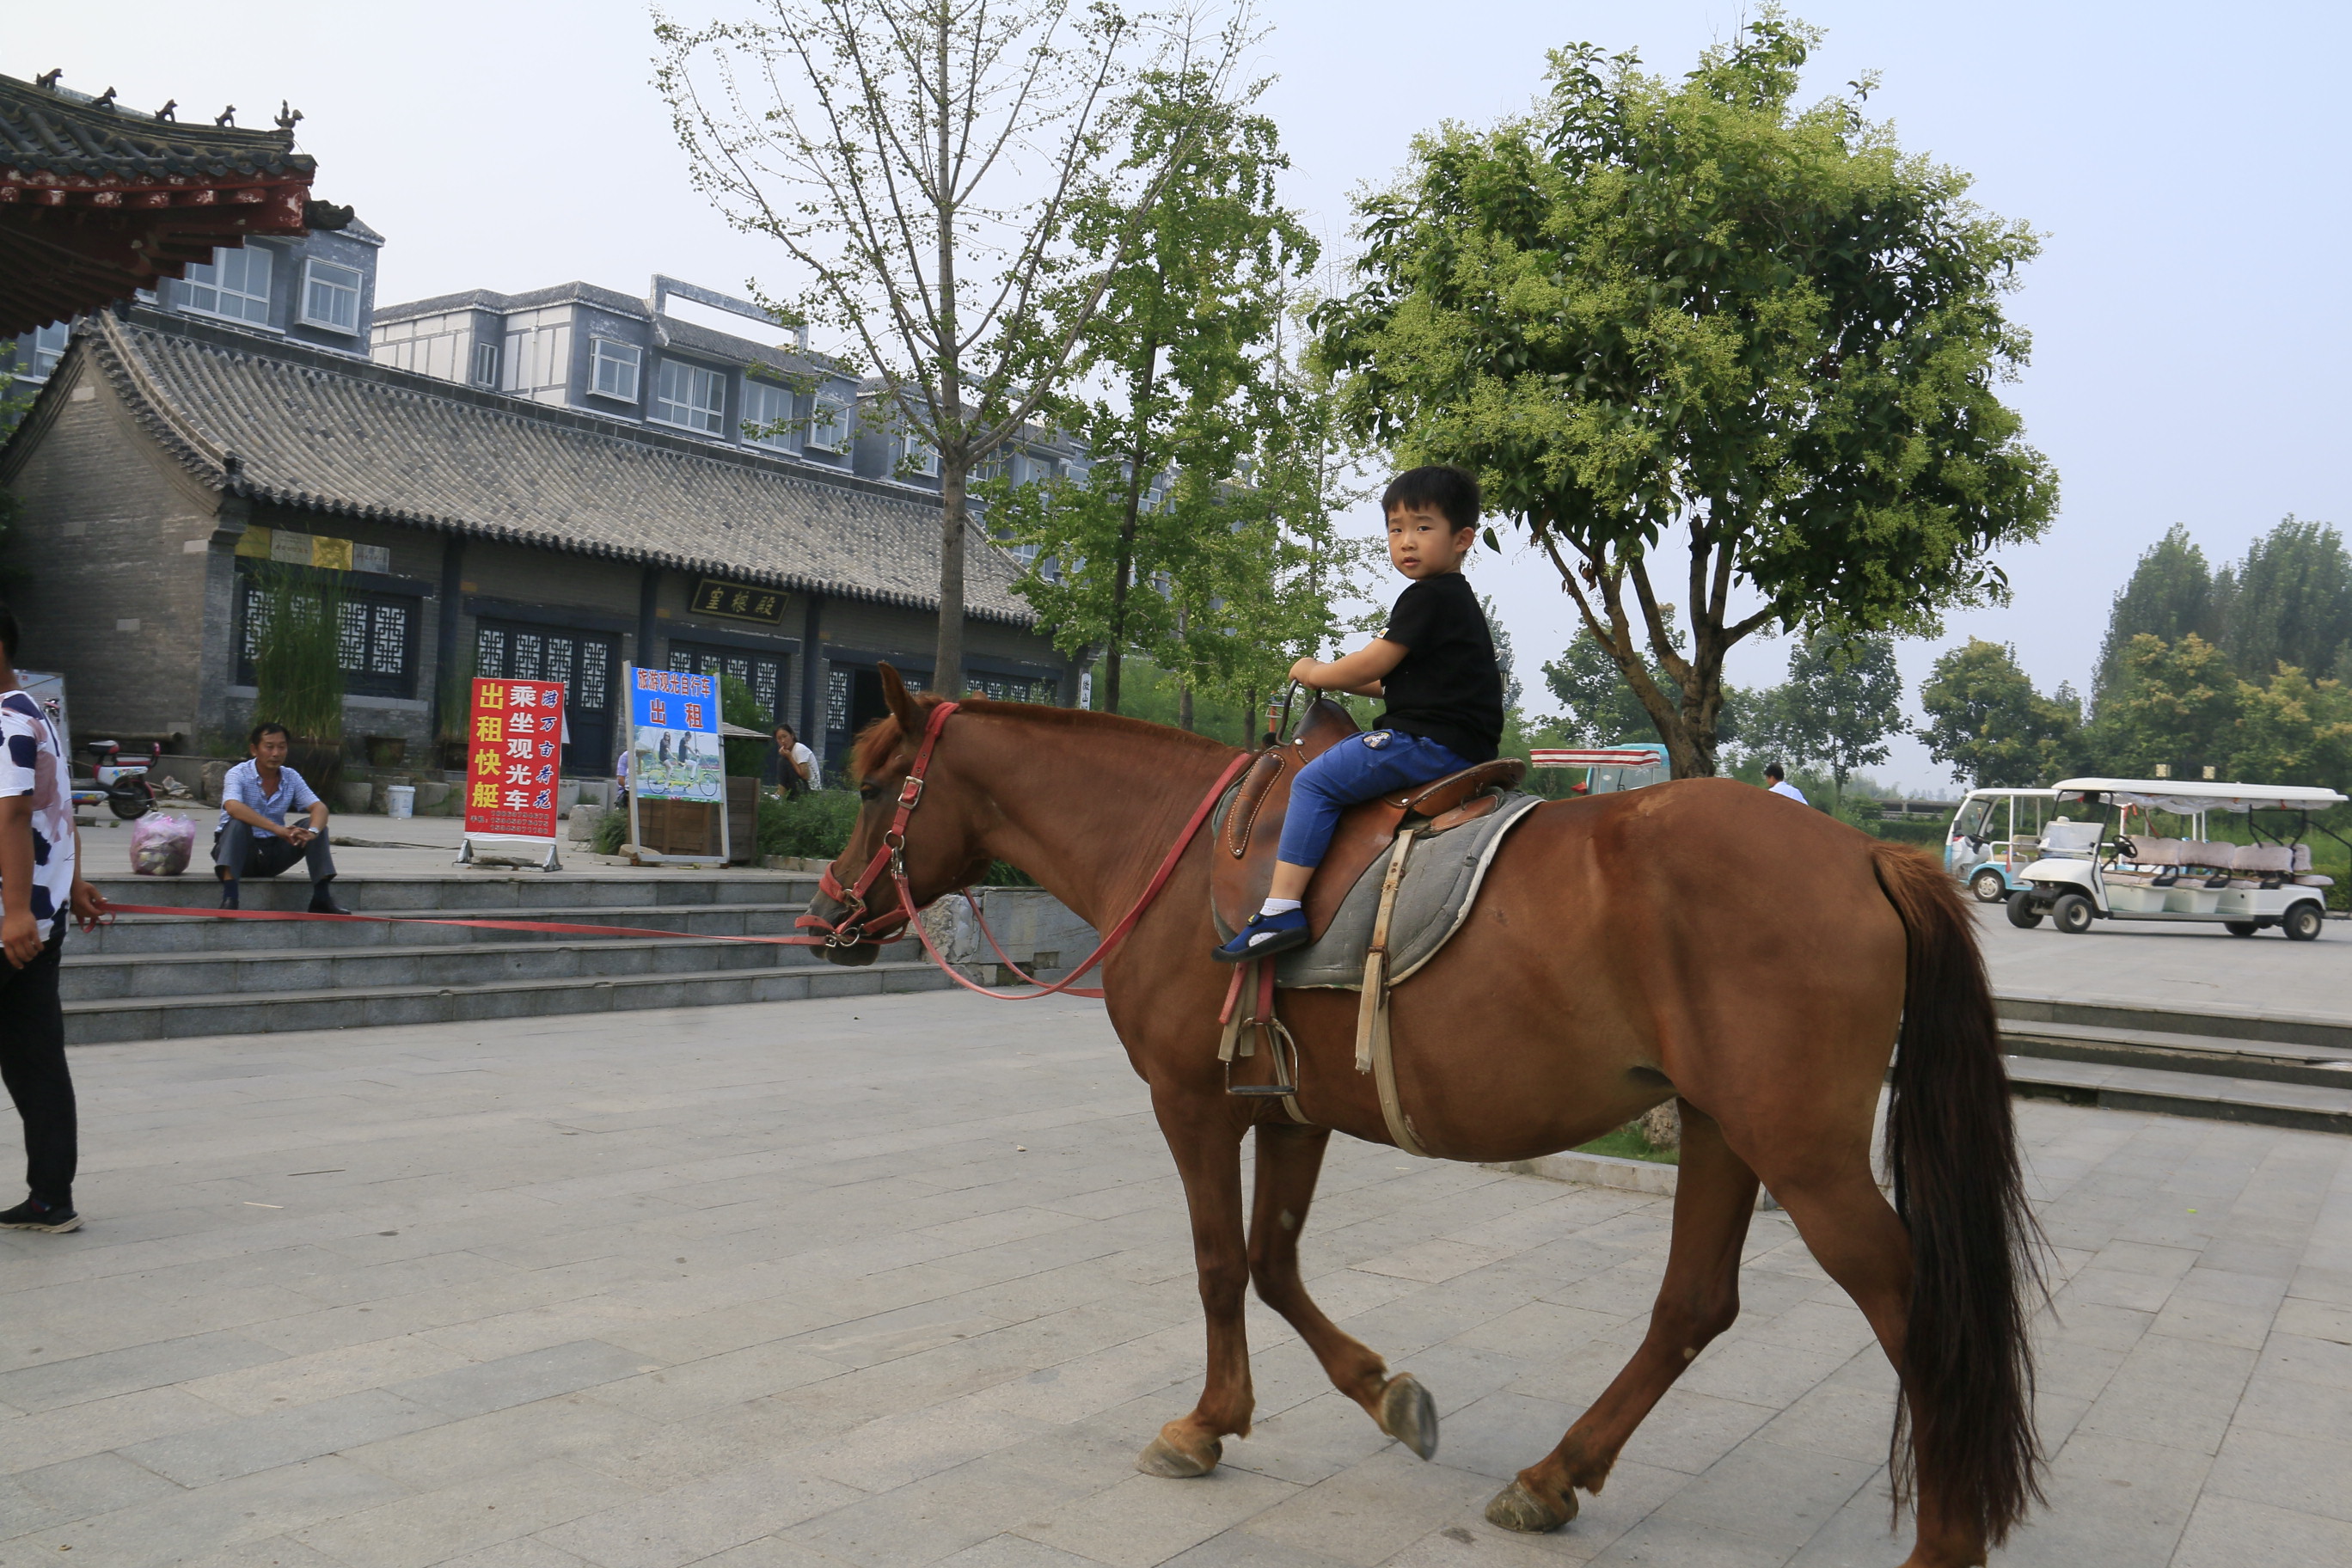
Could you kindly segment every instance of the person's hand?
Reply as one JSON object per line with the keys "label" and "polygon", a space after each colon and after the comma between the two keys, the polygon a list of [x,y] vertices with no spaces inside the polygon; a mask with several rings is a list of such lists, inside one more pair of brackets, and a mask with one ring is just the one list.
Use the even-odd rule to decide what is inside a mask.
{"label": "person's hand", "polygon": [[11,909],[0,921],[0,949],[4,949],[8,963],[19,970],[39,955],[45,944],[40,926],[29,910]]}
{"label": "person's hand", "polygon": [[92,931],[110,915],[110,907],[105,896],[78,875],[73,881],[70,892],[70,908],[83,932]]}
{"label": "person's hand", "polygon": [[287,826],[281,830],[283,835],[295,847],[302,847],[314,836],[310,828],[303,825],[295,824]]}
{"label": "person's hand", "polygon": [[1313,686],[1315,674],[1323,668],[1322,662],[1311,657],[1302,657],[1295,661],[1289,671],[1289,679],[1303,685]]}

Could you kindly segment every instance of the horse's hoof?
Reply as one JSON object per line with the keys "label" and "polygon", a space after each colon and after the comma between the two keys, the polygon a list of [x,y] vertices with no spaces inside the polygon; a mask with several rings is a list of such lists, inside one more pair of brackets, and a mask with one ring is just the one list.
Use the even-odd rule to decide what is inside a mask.
{"label": "horse's hoof", "polygon": [[1385,1386],[1378,1422],[1384,1432],[1400,1441],[1424,1460],[1433,1458],[1438,1447],[1439,1419],[1433,1397],[1410,1373],[1396,1376]]}
{"label": "horse's hoof", "polygon": [[1222,1441],[1213,1436],[1207,1440],[1204,1453],[1192,1452],[1171,1443],[1164,1432],[1156,1436],[1136,1460],[1136,1468],[1145,1474],[1170,1479],[1192,1479],[1207,1475],[1214,1468],[1222,1455]]}
{"label": "horse's hoof", "polygon": [[1573,1491],[1567,1494],[1564,1510],[1538,1499],[1517,1479],[1490,1500],[1484,1513],[1488,1521],[1501,1528],[1523,1533],[1540,1533],[1558,1529],[1575,1517],[1578,1507]]}

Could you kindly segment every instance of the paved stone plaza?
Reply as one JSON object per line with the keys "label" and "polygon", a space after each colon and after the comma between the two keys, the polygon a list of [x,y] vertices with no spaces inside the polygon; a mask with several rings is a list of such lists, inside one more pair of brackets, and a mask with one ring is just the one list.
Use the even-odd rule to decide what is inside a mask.
{"label": "paved stone plaza", "polygon": [[[1664,1257],[1668,1202],[1336,1144],[1305,1247],[1310,1280],[1333,1316],[1431,1386],[1445,1419],[1437,1461],[1416,1461],[1335,1394],[1280,1320],[1252,1308],[1259,1423],[1212,1479],[1179,1483],[1136,1475],[1133,1456],[1195,1393],[1203,1352],[1180,1192],[1137,1083],[1095,1005],[1050,1000],[1014,1008],[951,994],[83,1048],[74,1053],[85,1114],[84,1233],[0,1237],[0,1563],[226,1567],[789,1568],[1466,1564],[1893,1565],[1883,1479],[1892,1380],[1857,1315],[1776,1213],[1755,1219],[1739,1326],[1699,1360],[1635,1440],[1607,1490],[1561,1533],[1514,1538],[1479,1517],[1499,1482],[1549,1447],[1637,1340]],[[2210,1568],[2352,1563],[2352,1140],[2029,1102],[2019,1107],[2063,1286],[2042,1361],[2053,1507],[2000,1562]]]}

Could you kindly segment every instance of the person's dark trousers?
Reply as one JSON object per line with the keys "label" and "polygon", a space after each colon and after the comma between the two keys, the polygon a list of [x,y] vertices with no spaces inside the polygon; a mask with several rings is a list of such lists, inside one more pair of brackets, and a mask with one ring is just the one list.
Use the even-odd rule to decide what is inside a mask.
{"label": "person's dark trousers", "polygon": [[305,846],[298,847],[282,836],[257,834],[249,824],[233,819],[215,835],[214,852],[215,866],[226,871],[223,879],[233,894],[242,878],[274,878],[299,862],[306,864],[315,900],[323,896],[324,885],[336,878],[327,831],[322,829]]}
{"label": "person's dark trousers", "polygon": [[63,936],[61,928],[33,960],[18,970],[0,960],[0,1079],[22,1119],[27,1160],[27,1184],[31,1195],[46,1205],[70,1212],[78,1157],[76,1102],[66,1058],[58,982],[58,963]]}

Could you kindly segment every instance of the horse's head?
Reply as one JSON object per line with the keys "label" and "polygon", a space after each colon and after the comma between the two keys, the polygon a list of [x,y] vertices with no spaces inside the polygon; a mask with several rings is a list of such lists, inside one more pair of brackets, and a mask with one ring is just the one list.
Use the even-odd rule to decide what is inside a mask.
{"label": "horse's head", "polygon": [[[880,954],[879,939],[894,938],[924,903],[982,879],[989,865],[966,795],[941,777],[934,719],[942,699],[910,693],[893,667],[885,662],[878,670],[889,714],[868,726],[856,740],[851,767],[863,804],[852,835],[809,903],[808,923],[828,934],[821,952],[829,961],[845,965],[868,965]],[[902,870],[914,909],[903,906],[896,873]]]}

